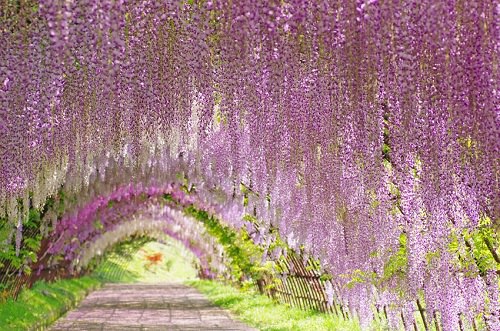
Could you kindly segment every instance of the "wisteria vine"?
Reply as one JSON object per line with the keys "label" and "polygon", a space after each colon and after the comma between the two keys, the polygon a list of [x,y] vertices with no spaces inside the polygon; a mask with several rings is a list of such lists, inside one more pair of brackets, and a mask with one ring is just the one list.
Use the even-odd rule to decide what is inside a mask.
{"label": "wisteria vine", "polygon": [[[275,227],[292,248],[302,248],[322,261],[324,267],[343,284],[343,296],[364,321],[373,315],[365,302],[402,308],[410,329],[414,299],[424,300],[430,319],[438,312],[444,330],[456,330],[462,320],[472,324],[475,316],[483,313],[489,330],[500,330],[498,263],[484,271],[469,260],[480,243],[470,236],[484,228],[493,229],[484,241],[490,253],[498,259],[500,122],[499,64],[500,42],[500,6],[493,0],[317,1],[295,0],[278,1],[180,0],[24,1],[0,0],[0,215],[13,230],[6,240],[20,240],[30,208],[41,208],[61,187],[75,196],[75,205],[83,206],[127,184],[153,188],[176,182],[206,207],[237,228],[245,225],[242,215],[250,214],[260,221],[257,242],[265,242],[268,228]],[[395,254],[404,248],[403,274],[384,275]],[[350,276],[361,273],[363,281],[352,284]],[[63,222],[54,226],[56,233],[64,235]],[[74,214],[76,225],[82,215]]]}

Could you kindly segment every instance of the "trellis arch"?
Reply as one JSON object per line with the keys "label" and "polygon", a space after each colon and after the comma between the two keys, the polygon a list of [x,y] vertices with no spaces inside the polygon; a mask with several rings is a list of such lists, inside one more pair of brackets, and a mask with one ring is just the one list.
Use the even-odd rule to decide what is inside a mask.
{"label": "trellis arch", "polygon": [[[199,261],[201,270],[200,273],[203,277],[210,278],[217,276],[223,277],[226,276],[226,267],[224,263],[224,255],[223,248],[218,243],[216,239],[207,234],[204,226],[197,221],[190,217],[186,216],[180,212],[172,210],[168,207],[164,207],[157,210],[129,215],[124,215],[125,220],[111,227],[106,228],[104,232],[97,234],[93,237],[87,238],[79,250],[71,265],[77,272],[86,268],[91,260],[97,256],[104,254],[105,251],[121,241],[134,235],[145,235],[152,238],[161,239],[169,237],[183,244]],[[150,206],[149,209],[155,208],[155,206]],[[80,228],[79,231],[85,230]]]}

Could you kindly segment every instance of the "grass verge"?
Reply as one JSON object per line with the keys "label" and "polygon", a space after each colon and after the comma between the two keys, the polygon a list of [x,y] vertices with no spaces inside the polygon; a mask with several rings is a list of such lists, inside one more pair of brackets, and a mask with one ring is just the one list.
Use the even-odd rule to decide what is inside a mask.
{"label": "grass verge", "polygon": [[232,312],[242,321],[261,330],[271,331],[285,330],[310,331],[325,330],[345,330],[351,331],[360,330],[359,322],[351,320],[346,321],[335,316],[313,311],[306,311],[273,302],[270,298],[267,297],[250,290],[241,290],[221,283],[216,281],[200,280],[187,281],[186,284],[195,287],[202,293],[206,295],[209,300],[215,304]]}
{"label": "grass verge", "polygon": [[102,282],[97,276],[84,276],[76,279],[59,280],[53,283],[39,282],[35,283],[31,289],[26,289],[21,292],[17,300],[10,299],[6,302],[0,305],[0,330],[9,330],[13,331],[22,330],[35,330],[45,329],[65,312],[74,307],[91,291],[101,286]]}

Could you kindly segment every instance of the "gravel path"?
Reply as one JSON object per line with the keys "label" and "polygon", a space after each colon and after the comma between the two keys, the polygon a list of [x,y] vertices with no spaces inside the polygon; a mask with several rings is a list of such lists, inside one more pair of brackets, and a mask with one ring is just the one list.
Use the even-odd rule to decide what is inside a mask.
{"label": "gravel path", "polygon": [[96,330],[182,330],[255,330],[236,320],[226,311],[210,303],[203,294],[199,293],[196,289],[180,284],[109,284],[89,295],[76,309],[69,312],[55,323],[50,330],[54,331],[71,330],[83,330],[87,331]]}

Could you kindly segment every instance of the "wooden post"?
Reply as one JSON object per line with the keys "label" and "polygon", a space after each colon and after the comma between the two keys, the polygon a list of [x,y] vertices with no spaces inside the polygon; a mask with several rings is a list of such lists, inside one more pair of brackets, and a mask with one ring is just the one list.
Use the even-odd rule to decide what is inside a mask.
{"label": "wooden post", "polygon": [[462,317],[461,319],[462,315],[460,314],[458,314],[459,322],[458,320],[459,324],[460,331],[464,331],[463,323],[462,321]]}
{"label": "wooden post", "polygon": [[426,331],[430,330],[429,329],[426,321],[425,316],[424,310],[418,298],[417,301],[416,301],[419,312],[422,319],[425,330]]}
{"label": "wooden post", "polygon": [[473,331],[478,331],[475,321],[475,320],[474,316],[472,319],[472,323]]}
{"label": "wooden post", "polygon": [[401,319],[402,319],[403,327],[406,331],[407,327],[406,329],[406,323],[404,317],[403,312],[400,312]]}
{"label": "wooden post", "polygon": [[436,331],[440,331],[439,323],[437,317],[436,312],[434,312],[434,315],[433,313],[436,329]]}

